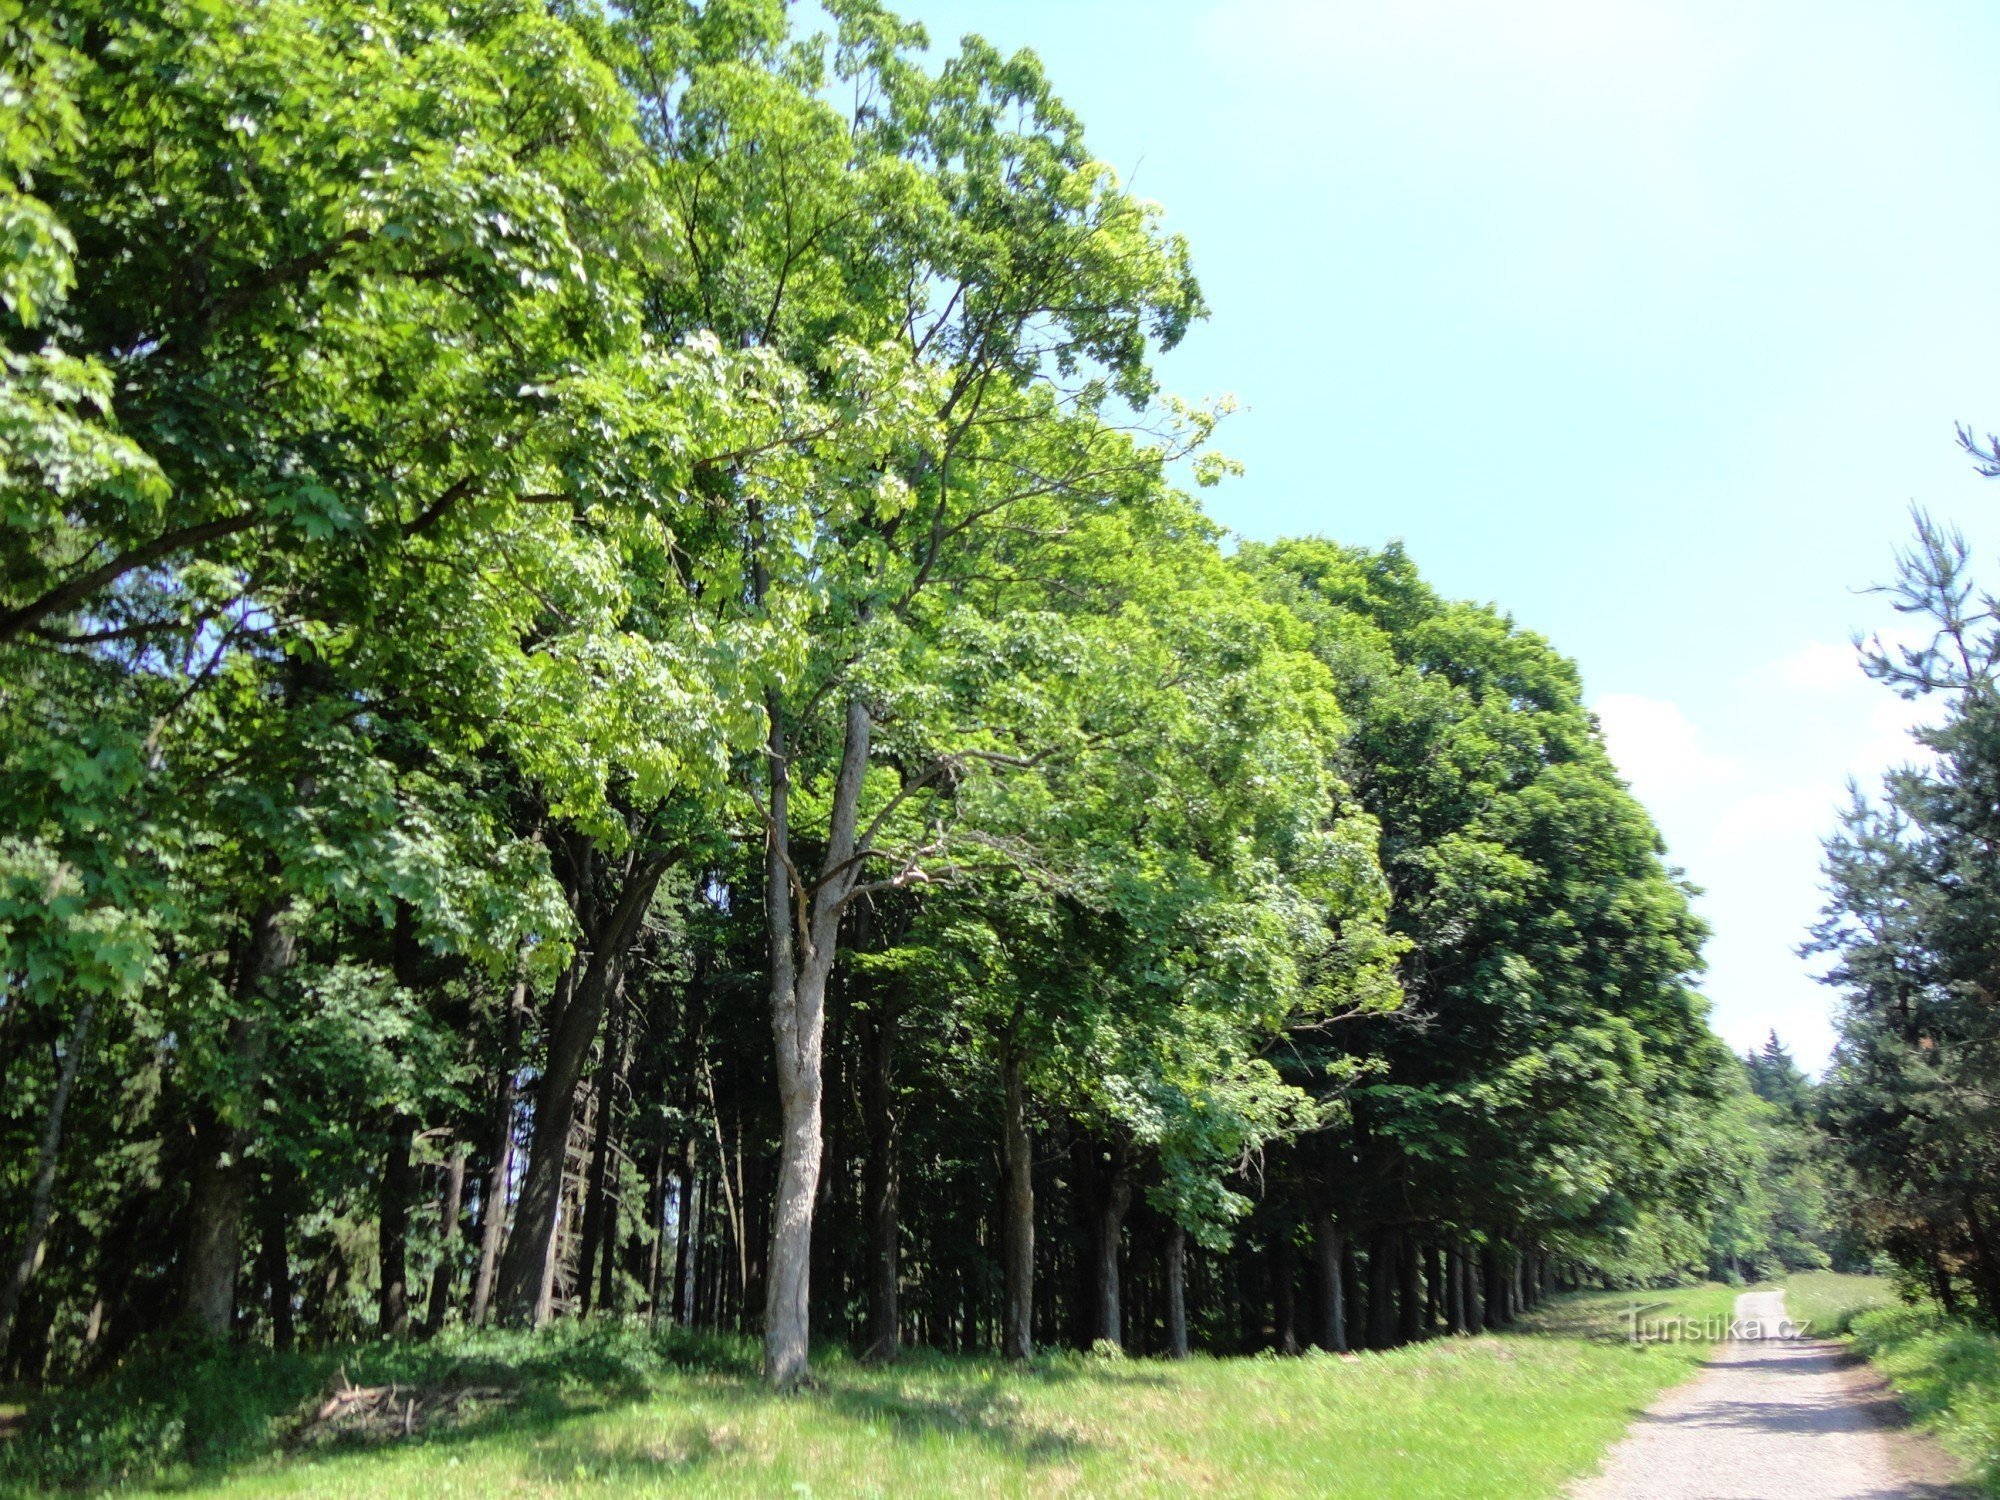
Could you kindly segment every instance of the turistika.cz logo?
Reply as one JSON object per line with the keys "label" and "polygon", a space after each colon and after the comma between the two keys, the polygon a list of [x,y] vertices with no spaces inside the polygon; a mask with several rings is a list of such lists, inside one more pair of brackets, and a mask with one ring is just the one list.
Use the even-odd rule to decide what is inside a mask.
{"label": "turistika.cz logo", "polygon": [[1812,1320],[1783,1318],[1775,1320],[1721,1316],[1697,1317],[1678,1315],[1648,1318],[1646,1314],[1670,1304],[1664,1303],[1641,1305],[1636,1303],[1619,1315],[1631,1343],[1797,1340],[1808,1338]]}

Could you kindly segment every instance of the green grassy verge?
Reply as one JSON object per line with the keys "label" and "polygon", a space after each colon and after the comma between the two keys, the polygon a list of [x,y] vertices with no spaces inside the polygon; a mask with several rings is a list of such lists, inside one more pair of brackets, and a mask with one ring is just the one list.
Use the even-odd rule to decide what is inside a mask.
{"label": "green grassy verge", "polygon": [[[1021,1372],[993,1361],[918,1355],[886,1371],[827,1358],[815,1390],[783,1399],[761,1389],[746,1348],[686,1343],[601,1324],[527,1337],[494,1335],[281,1360],[234,1351],[140,1367],[109,1386],[44,1403],[21,1436],[0,1449],[0,1494],[33,1495],[52,1482],[85,1487],[123,1479],[129,1492],[209,1496],[931,1495],[1283,1495],[1431,1497],[1550,1497],[1587,1469],[1661,1388],[1688,1375],[1707,1353],[1700,1343],[1631,1345],[1618,1315],[1633,1301],[1621,1293],[1561,1298],[1515,1333],[1477,1339],[1441,1339],[1378,1356],[1190,1360],[1180,1364],[1057,1355]],[[400,1437],[397,1396],[384,1402],[389,1417],[356,1438],[296,1449],[300,1413],[318,1406],[341,1370],[358,1386],[396,1383],[421,1402],[451,1388],[484,1393],[429,1430]],[[1733,1292],[1707,1287],[1644,1295],[1653,1316],[1727,1314]]]}
{"label": "green grassy verge", "polygon": [[1946,1317],[1930,1303],[1915,1306],[1890,1305],[1862,1313],[1853,1320],[1854,1347],[1872,1361],[1895,1388],[1916,1419],[1969,1465],[1987,1493],[2000,1496],[2000,1336]]}
{"label": "green grassy verge", "polygon": [[1810,1320],[1812,1336],[1831,1337],[1847,1333],[1857,1315],[1890,1305],[1896,1301],[1892,1282],[1886,1277],[1820,1271],[1787,1275],[1783,1281],[1788,1316],[1794,1320]]}

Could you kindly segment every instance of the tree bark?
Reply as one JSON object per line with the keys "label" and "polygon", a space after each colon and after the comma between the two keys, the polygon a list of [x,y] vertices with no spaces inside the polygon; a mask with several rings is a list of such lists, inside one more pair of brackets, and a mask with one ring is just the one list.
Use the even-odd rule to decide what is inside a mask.
{"label": "tree bark", "polygon": [[1274,1227],[1271,1249],[1272,1306],[1275,1347],[1284,1355],[1296,1355],[1301,1351],[1297,1330],[1296,1293],[1296,1255],[1292,1223],[1282,1220]]}
{"label": "tree bark", "polygon": [[290,1273],[287,1214],[275,1191],[266,1198],[262,1219],[260,1261],[267,1292],[274,1352],[289,1352],[295,1345],[294,1295]]}
{"label": "tree bark", "polygon": [[547,1060],[536,1090],[533,1132],[513,1227],[500,1263],[497,1301],[501,1320],[516,1326],[532,1326],[546,1319],[546,1287],[560,1200],[564,1158],[574,1121],[576,1093],[607,1004],[669,859],[655,854],[633,864],[618,903],[593,935],[592,953],[551,1026]]}
{"label": "tree bark", "polygon": [[1480,1256],[1484,1281],[1483,1309],[1487,1327],[1503,1326],[1511,1321],[1511,1311],[1508,1306],[1506,1269],[1500,1249],[1496,1244],[1489,1243],[1481,1247]]}
{"label": "tree bark", "polygon": [[1485,1307],[1479,1256],[1472,1245],[1461,1243],[1459,1251],[1461,1266],[1462,1287],[1464,1296],[1466,1331],[1474,1336],[1482,1333],[1486,1328]]}
{"label": "tree bark", "polygon": [[1123,1305],[1120,1263],[1123,1224],[1131,1203],[1133,1191],[1129,1161],[1122,1146],[1115,1151],[1111,1170],[1102,1178],[1102,1192],[1094,1214],[1093,1248],[1095,1257],[1093,1282],[1095,1307],[1095,1338],[1123,1347]]}
{"label": "tree bark", "polygon": [[[608,1304],[612,1261],[605,1241],[615,1239],[615,1224],[609,1224],[610,1161],[614,1136],[615,1096],[623,1068],[622,1002],[623,984],[615,986],[611,997],[612,1020],[600,1062],[597,1080],[597,1110],[588,1170],[579,1271],[580,1314],[587,1317],[595,1304]],[[604,1269],[600,1288],[598,1269],[601,1261]]]}
{"label": "tree bark", "polygon": [[694,1290],[692,1279],[694,1240],[693,1236],[696,1151],[694,1139],[691,1134],[684,1143],[683,1156],[678,1175],[676,1197],[676,1247],[673,1292],[673,1318],[683,1328],[693,1326]]}
{"label": "tree bark", "polygon": [[1002,1225],[1005,1307],[1001,1349],[1007,1359],[1022,1361],[1032,1358],[1035,1248],[1032,1144],[1027,1126],[1023,1062],[1016,1043],[1010,1039],[1003,1061],[1003,1184]]}
{"label": "tree bark", "polygon": [[423,1330],[426,1337],[434,1337],[442,1328],[449,1309],[451,1288],[454,1277],[454,1249],[459,1237],[466,1168],[466,1150],[454,1145],[447,1165],[440,1205],[439,1237],[440,1249],[438,1264],[434,1269]]}
{"label": "tree bark", "polygon": [[1370,1349],[1383,1350],[1395,1347],[1397,1340],[1396,1290],[1399,1280],[1399,1237],[1395,1229],[1377,1228],[1370,1238],[1368,1273],[1368,1340]]}
{"label": "tree bark", "polygon": [[817,882],[808,888],[795,874],[789,828],[789,751],[783,712],[774,694],[769,704],[771,765],[766,894],[771,986],[771,1016],[781,1117],[778,1177],[772,1209],[765,1305],[765,1377],[775,1388],[786,1389],[805,1381],[809,1372],[811,1239],[822,1154],[823,1055],[826,987],[835,957],[842,912],[859,882],[858,814],[872,738],[871,713],[857,695],[847,700],[842,754],[834,785],[825,854]]}
{"label": "tree bark", "polygon": [[866,1028],[867,1065],[862,1089],[868,1148],[865,1170],[864,1199],[868,1238],[868,1329],[866,1357],[879,1362],[893,1362],[900,1353],[900,1289],[899,1236],[901,1115],[895,1098],[893,1069],[899,1017],[890,995],[878,994]]}
{"label": "tree bark", "polygon": [[1425,1300],[1421,1271],[1421,1248],[1414,1234],[1406,1230],[1398,1234],[1399,1312],[1397,1329],[1399,1343],[1412,1343],[1422,1335],[1425,1308]]}
{"label": "tree bark", "polygon": [[1168,1358],[1183,1359],[1190,1353],[1186,1304],[1186,1229],[1176,1220],[1168,1229],[1163,1252],[1164,1282]]}
{"label": "tree bark", "polygon": [[410,1304],[407,1261],[409,1207],[415,1184],[415,1173],[411,1158],[413,1122],[406,1116],[398,1116],[392,1121],[389,1144],[385,1153],[378,1203],[378,1240],[380,1275],[378,1298],[378,1335],[392,1340],[407,1337],[410,1329]]}
{"label": "tree bark", "polygon": [[[214,1337],[227,1337],[233,1321],[236,1281],[241,1259],[241,1231],[253,1179],[247,1153],[254,1140],[250,1109],[241,1104],[231,1117],[211,1104],[204,1104],[197,1113],[181,1286],[182,1314],[195,1329]],[[268,1000],[267,987],[291,966],[297,946],[280,903],[273,901],[260,908],[251,921],[248,952],[238,980],[243,1013],[231,1019],[228,1029],[229,1049],[239,1073],[253,1079],[261,1074],[266,1027],[257,1009]]]}
{"label": "tree bark", "polygon": [[517,1075],[521,1038],[527,1003],[527,976],[525,960],[518,970],[503,1028],[502,1054],[495,1092],[487,1177],[482,1191],[480,1247],[469,1320],[474,1327],[483,1325],[488,1316],[508,1215],[507,1195],[513,1159],[514,1121],[517,1099]]}
{"label": "tree bark", "polygon": [[53,1209],[53,1191],[58,1168],[66,1110],[85,1053],[95,1002],[85,1002],[80,1009],[58,1069],[57,1080],[39,1145],[38,1164],[30,1199],[28,1220],[21,1248],[6,1284],[0,1287],[0,1350],[7,1347],[21,1302],[35,1275]]}
{"label": "tree bark", "polygon": [[1316,1344],[1328,1352],[1344,1354],[1349,1352],[1345,1298],[1342,1271],[1344,1238],[1329,1207],[1321,1206],[1315,1214],[1313,1228],[1314,1267],[1320,1322]]}
{"label": "tree bark", "polygon": [[1974,1253],[1974,1282],[1977,1298],[1989,1320],[2000,1319],[2000,1263],[1996,1263],[1995,1251],[1971,1191],[1967,1190],[1961,1196]]}

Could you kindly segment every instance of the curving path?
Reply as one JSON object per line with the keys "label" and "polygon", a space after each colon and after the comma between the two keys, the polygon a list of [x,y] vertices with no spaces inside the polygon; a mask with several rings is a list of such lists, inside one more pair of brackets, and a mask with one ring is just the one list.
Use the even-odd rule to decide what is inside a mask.
{"label": "curving path", "polygon": [[1663,1395],[1610,1451],[1601,1472],[1572,1490],[1573,1500],[1958,1500],[1973,1493],[1954,1483],[1956,1469],[1932,1441],[1909,1430],[1891,1392],[1866,1364],[1837,1343],[1774,1337],[1785,1316],[1783,1292],[1745,1293],[1735,1303],[1738,1324],[1758,1323],[1765,1337],[1725,1344],[1717,1358],[1691,1380]]}

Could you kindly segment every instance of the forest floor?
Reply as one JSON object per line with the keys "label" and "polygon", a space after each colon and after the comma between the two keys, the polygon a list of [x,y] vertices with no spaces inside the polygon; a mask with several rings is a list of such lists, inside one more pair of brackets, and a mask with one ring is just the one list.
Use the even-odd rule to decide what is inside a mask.
{"label": "forest floor", "polygon": [[1972,1493],[1959,1485],[1960,1469],[1931,1436],[1912,1429],[1908,1414],[1881,1376],[1840,1341],[1793,1335],[1794,1316],[1783,1290],[1749,1292],[1737,1298],[1736,1321],[1746,1331],[1694,1379],[1664,1394],[1612,1450],[1601,1473],[1576,1491],[1577,1500],[1952,1500]]}
{"label": "forest floor", "polygon": [[[1624,1316],[1634,1299],[1625,1293],[1562,1297],[1502,1335],[1433,1340],[1384,1354],[1150,1361],[1053,1354],[1020,1371],[991,1360],[915,1354],[888,1370],[830,1357],[807,1393],[779,1398],[760,1387],[748,1349],[709,1345],[705,1354],[610,1325],[568,1334],[448,1339],[405,1352],[379,1345],[230,1367],[177,1365],[163,1381],[61,1399],[33,1413],[26,1431],[0,1447],[0,1496],[41,1495],[46,1485],[197,1497],[527,1496],[1296,1495],[1517,1500],[1563,1493],[1664,1389],[1691,1374],[1709,1351],[1701,1343],[1632,1343]],[[1645,1293],[1655,1316],[1726,1317],[1734,1294],[1724,1287]]]}

